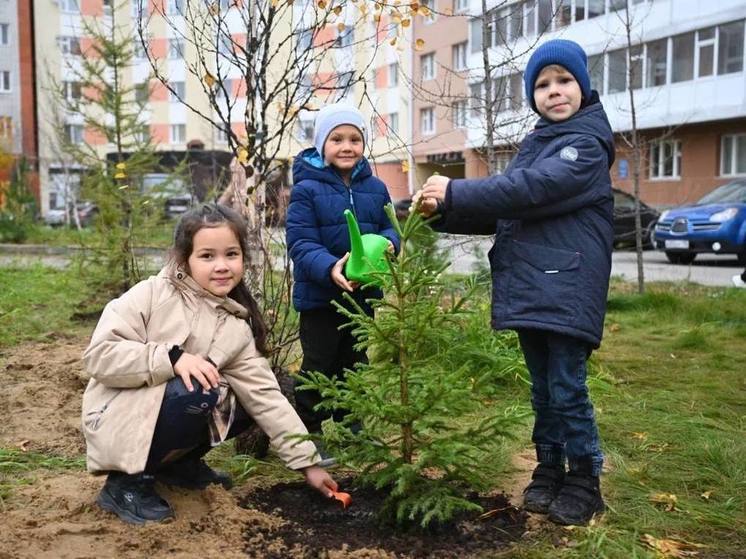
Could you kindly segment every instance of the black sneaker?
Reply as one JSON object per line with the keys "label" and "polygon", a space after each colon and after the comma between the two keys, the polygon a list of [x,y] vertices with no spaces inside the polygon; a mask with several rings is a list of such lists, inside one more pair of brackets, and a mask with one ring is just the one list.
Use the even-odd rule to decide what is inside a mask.
{"label": "black sneaker", "polygon": [[174,517],[174,513],[168,502],[158,495],[154,488],[154,476],[143,474],[135,474],[111,473],[98,496],[96,502],[102,509],[115,514],[122,520],[129,523],[141,525],[148,521],[162,521]]}
{"label": "black sneaker", "polygon": [[233,485],[232,479],[228,474],[214,470],[207,465],[201,458],[188,458],[166,464],[159,470],[155,474],[158,481],[167,485],[175,486],[188,489],[204,489],[211,484],[221,485],[226,489],[230,489]]}
{"label": "black sneaker", "polygon": [[558,495],[549,508],[549,520],[562,525],[586,525],[594,515],[605,510],[605,505],[600,490],[599,477],[570,471],[566,476]]}
{"label": "black sneaker", "polygon": [[524,491],[524,509],[531,512],[544,514],[547,513],[551,504],[558,494],[562,485],[565,475],[564,465],[552,465],[544,463],[539,463],[532,475],[532,481]]}

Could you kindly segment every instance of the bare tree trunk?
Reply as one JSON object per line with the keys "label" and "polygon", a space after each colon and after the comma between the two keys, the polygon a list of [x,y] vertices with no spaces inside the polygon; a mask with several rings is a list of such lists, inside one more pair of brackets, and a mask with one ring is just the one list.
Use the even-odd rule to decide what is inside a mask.
{"label": "bare tree trunk", "polygon": [[640,199],[640,175],[641,149],[637,125],[635,101],[633,85],[635,77],[631,57],[632,42],[631,33],[631,22],[629,12],[629,0],[626,0],[625,27],[627,46],[627,68],[628,90],[630,101],[631,125],[631,140],[630,144],[631,150],[633,187],[633,191],[635,203],[635,238],[638,284],[638,293],[643,294],[645,289],[643,258],[643,247]]}
{"label": "bare tree trunk", "polygon": [[482,22],[482,58],[484,70],[484,94],[485,104],[484,111],[486,123],[485,134],[486,132],[485,143],[487,154],[488,172],[490,175],[495,173],[497,169],[496,153],[494,148],[495,142],[495,121],[493,113],[494,108],[493,103],[492,72],[492,68],[489,58],[489,51],[491,40],[490,26],[488,22],[491,16],[487,9],[487,0],[481,0],[483,17]]}

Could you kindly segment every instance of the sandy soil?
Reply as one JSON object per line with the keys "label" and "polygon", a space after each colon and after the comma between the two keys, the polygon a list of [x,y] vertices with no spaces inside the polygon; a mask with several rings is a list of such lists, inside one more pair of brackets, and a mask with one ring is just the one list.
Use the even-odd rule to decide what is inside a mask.
{"label": "sandy soil", "polygon": [[[293,558],[292,550],[280,547],[270,533],[284,521],[279,517],[241,508],[237,502],[247,494],[246,486],[228,491],[213,486],[202,492],[162,489],[162,494],[176,510],[176,519],[167,523],[133,527],[98,509],[93,502],[104,480],[80,470],[53,471],[37,469],[28,473],[29,484],[15,486],[10,497],[0,502],[0,525],[3,529],[0,544],[0,559],[19,558],[66,558],[219,557],[223,558],[280,556]],[[87,339],[59,337],[47,343],[23,344],[0,353],[0,370],[4,392],[0,402],[0,446],[77,459],[84,454],[84,442],[79,429],[81,396],[85,385],[80,358]],[[516,494],[523,485],[532,465],[528,456],[518,456],[515,464],[521,472],[515,484],[506,492]],[[378,550],[359,550],[352,552],[330,552],[329,557],[383,557],[388,555]],[[530,520],[529,531],[538,528]]]}

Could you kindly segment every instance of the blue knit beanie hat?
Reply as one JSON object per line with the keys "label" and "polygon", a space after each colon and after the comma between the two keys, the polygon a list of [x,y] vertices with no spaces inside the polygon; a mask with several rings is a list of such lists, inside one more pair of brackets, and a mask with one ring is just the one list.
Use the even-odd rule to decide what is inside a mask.
{"label": "blue knit beanie hat", "polygon": [[351,125],[359,129],[363,137],[364,143],[367,143],[367,135],[366,131],[365,120],[361,112],[353,106],[343,102],[339,102],[323,107],[317,114],[314,127],[314,145],[318,153],[323,157],[323,148],[327,138],[334,128],[343,125]]}
{"label": "blue knit beanie hat", "polygon": [[534,99],[534,85],[542,69],[550,65],[556,64],[561,66],[573,75],[578,83],[584,100],[588,99],[591,94],[591,85],[588,71],[586,54],[580,45],[570,40],[555,39],[546,42],[536,49],[529,60],[524,73],[524,81],[526,97],[529,101],[531,108],[538,113]]}

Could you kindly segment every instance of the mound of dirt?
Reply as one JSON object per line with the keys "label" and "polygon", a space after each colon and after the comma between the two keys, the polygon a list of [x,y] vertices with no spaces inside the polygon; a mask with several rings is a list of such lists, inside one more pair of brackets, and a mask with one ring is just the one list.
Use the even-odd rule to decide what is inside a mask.
{"label": "mound of dirt", "polygon": [[[241,501],[244,505],[282,518],[286,521],[281,526],[262,531],[264,538],[274,538],[277,548],[276,554],[266,554],[262,557],[278,559],[291,555],[304,558],[330,557],[335,553],[362,553],[366,556],[413,558],[460,558],[474,555],[478,556],[504,549],[525,532],[526,514],[510,504],[506,495],[478,496],[472,495],[471,500],[482,507],[484,513],[464,512],[446,524],[431,525],[427,530],[414,525],[404,531],[391,524],[382,524],[377,516],[387,495],[385,491],[368,488],[354,488],[350,478],[337,480],[352,496],[352,505],[345,510],[339,502],[324,497],[303,483],[287,483],[251,492]],[[249,533],[249,539],[259,530],[255,529]]]}

